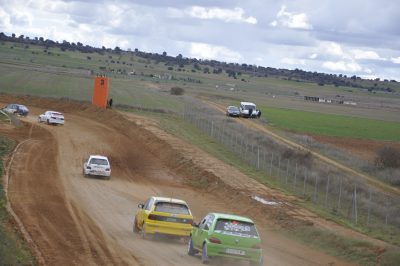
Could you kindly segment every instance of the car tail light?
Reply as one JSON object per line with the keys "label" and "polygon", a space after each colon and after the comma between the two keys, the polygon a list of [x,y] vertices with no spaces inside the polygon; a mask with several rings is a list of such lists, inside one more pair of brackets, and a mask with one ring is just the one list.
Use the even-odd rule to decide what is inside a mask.
{"label": "car tail light", "polygon": [[261,249],[261,243],[256,243],[258,244],[255,244],[251,247],[254,249]]}
{"label": "car tail light", "polygon": [[91,169],[91,166],[88,166],[85,168],[90,169]]}
{"label": "car tail light", "polygon": [[221,244],[221,242],[218,238],[214,237],[210,237],[209,240],[211,243],[220,244]]}
{"label": "car tail light", "polygon": [[156,220],[157,219],[156,215],[150,214],[148,217],[148,219],[152,220]]}
{"label": "car tail light", "polygon": [[187,222],[186,223],[193,225],[193,220],[189,219],[185,221]]}

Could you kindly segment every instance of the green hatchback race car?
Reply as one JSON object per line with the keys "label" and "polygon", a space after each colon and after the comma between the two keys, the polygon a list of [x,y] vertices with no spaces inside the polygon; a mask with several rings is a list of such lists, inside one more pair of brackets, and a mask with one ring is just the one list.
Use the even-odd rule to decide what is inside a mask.
{"label": "green hatchback race car", "polygon": [[227,257],[249,261],[251,265],[263,265],[263,257],[261,245],[261,240],[258,234],[256,227],[251,219],[241,216],[218,213],[210,213],[205,216],[199,224],[194,224],[193,227],[188,244],[188,255],[194,256],[197,253],[201,252],[202,263],[204,264],[208,263],[211,257],[218,256]]}

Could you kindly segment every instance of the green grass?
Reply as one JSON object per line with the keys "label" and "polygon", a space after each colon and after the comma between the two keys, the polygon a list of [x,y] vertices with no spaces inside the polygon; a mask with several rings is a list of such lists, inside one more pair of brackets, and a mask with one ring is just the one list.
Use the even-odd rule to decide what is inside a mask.
{"label": "green grass", "polygon": [[272,125],[282,129],[302,133],[307,133],[319,135],[354,138],[380,140],[391,141],[400,141],[400,123],[377,120],[364,118],[327,114],[287,109],[275,108],[270,108],[263,106],[259,106],[263,114]]}
{"label": "green grass", "polygon": [[[292,238],[297,239],[313,247],[324,251],[334,256],[355,262],[360,265],[400,265],[400,249],[395,247],[388,248],[384,249],[365,241],[357,240],[313,227],[305,227],[301,228],[298,228],[292,231],[288,232],[288,236]],[[380,264],[378,262],[380,256]]]}
{"label": "green grass", "polygon": [[[10,222],[10,217],[6,209],[6,200],[3,188],[3,182],[0,182],[0,265],[34,265],[35,261],[33,257],[30,253],[26,245],[19,234],[15,230]],[[2,161],[4,156],[9,153],[11,149],[14,144],[10,140],[3,138],[5,137],[0,136],[0,160]],[[3,164],[0,164],[0,173],[3,174]]]}

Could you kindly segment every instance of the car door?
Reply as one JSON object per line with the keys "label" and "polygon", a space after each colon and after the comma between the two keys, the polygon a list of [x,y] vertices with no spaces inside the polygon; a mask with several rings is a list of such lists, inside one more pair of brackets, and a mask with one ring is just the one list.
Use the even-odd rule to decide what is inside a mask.
{"label": "car door", "polygon": [[204,241],[208,238],[210,229],[211,229],[213,223],[214,217],[214,215],[210,214],[206,216],[203,223],[199,225],[198,247],[201,247]]}
{"label": "car door", "polygon": [[194,246],[198,248],[201,248],[201,244],[202,244],[201,240],[203,229],[208,217],[208,215],[203,218],[194,232],[192,237]]}
{"label": "car door", "polygon": [[138,223],[140,226],[146,221],[149,214],[151,210],[154,203],[154,198],[149,198],[144,205],[144,207],[143,208],[139,210],[139,216]]}

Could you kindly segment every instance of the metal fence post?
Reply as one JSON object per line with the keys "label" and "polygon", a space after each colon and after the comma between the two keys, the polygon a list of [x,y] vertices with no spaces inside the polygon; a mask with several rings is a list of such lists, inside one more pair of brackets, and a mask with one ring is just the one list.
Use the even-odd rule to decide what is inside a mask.
{"label": "metal fence post", "polygon": [[257,146],[257,168],[259,171],[260,167],[260,153],[259,146]]}
{"label": "metal fence post", "polygon": [[317,203],[317,190],[318,176],[316,176],[315,179],[314,195],[314,203]]}
{"label": "metal fence post", "polygon": [[343,178],[341,178],[340,181],[339,189],[338,204],[337,209],[338,207],[338,213],[340,213],[341,205],[341,200],[342,188],[342,184]]}
{"label": "metal fence post", "polygon": [[328,201],[329,189],[330,177],[328,174],[328,179],[326,189],[325,201],[325,205],[327,208]]}
{"label": "metal fence post", "polygon": [[303,195],[306,195],[306,187],[307,173],[307,167],[305,170],[304,180],[303,187]]}
{"label": "metal fence post", "polygon": [[371,199],[372,195],[371,188],[369,188],[369,196],[368,207],[367,222],[367,226],[369,226],[370,222],[370,213],[371,203]]}
{"label": "metal fence post", "polygon": [[297,176],[297,169],[298,165],[296,161],[295,168],[294,183],[293,182],[294,192],[296,190]]}
{"label": "metal fence post", "polygon": [[289,170],[289,160],[288,158],[287,163],[286,173],[285,184],[289,183],[288,182],[288,178]]}
{"label": "metal fence post", "polygon": [[272,151],[271,155],[270,168],[270,175],[272,178],[272,167],[273,159],[274,155]]}

